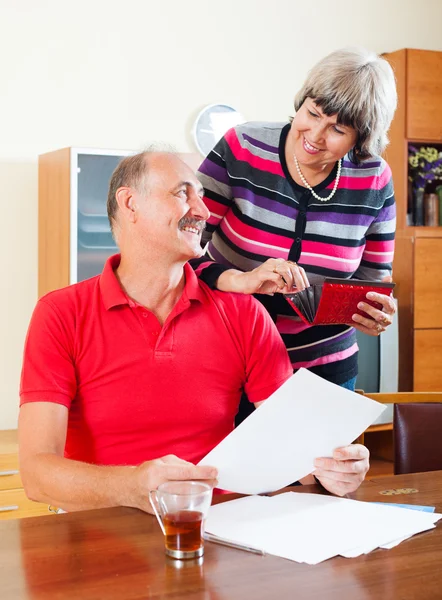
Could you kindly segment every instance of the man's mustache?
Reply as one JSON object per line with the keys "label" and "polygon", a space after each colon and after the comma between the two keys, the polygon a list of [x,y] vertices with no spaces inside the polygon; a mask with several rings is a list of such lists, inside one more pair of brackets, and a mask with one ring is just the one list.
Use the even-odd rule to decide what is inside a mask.
{"label": "man's mustache", "polygon": [[185,227],[192,227],[197,228],[201,233],[205,228],[207,223],[203,220],[199,220],[191,217],[184,217],[179,220],[178,224],[178,228],[181,229]]}

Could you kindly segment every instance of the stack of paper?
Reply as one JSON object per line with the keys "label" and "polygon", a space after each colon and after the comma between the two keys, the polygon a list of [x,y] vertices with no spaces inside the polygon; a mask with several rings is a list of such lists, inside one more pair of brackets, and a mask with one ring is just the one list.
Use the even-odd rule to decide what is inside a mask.
{"label": "stack of paper", "polygon": [[369,503],[322,495],[288,492],[273,497],[251,496],[212,506],[206,524],[206,532],[229,542],[295,561],[316,564],[334,556],[355,557],[378,548],[391,548],[410,536],[433,528],[442,515],[423,512],[374,503]]}
{"label": "stack of paper", "polygon": [[332,456],[334,449],[351,443],[385,410],[384,406],[368,398],[329,382],[302,368],[288,380],[237,428],[230,434],[201,461],[200,465],[211,465],[218,468],[218,488],[246,494],[256,494],[278,490],[314,471],[314,458]]}

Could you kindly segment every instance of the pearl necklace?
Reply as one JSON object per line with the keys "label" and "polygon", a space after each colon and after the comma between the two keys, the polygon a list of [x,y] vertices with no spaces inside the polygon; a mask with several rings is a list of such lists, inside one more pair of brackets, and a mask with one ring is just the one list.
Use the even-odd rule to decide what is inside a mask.
{"label": "pearl necklace", "polygon": [[341,167],[342,159],[339,159],[337,172],[334,185],[332,192],[328,196],[324,198],[318,195],[308,183],[305,178],[301,171],[298,161],[294,154],[294,162],[298,173],[301,180],[305,187],[309,189],[314,198],[322,202],[325,202],[331,199],[334,195],[337,189],[340,177],[341,171]]}

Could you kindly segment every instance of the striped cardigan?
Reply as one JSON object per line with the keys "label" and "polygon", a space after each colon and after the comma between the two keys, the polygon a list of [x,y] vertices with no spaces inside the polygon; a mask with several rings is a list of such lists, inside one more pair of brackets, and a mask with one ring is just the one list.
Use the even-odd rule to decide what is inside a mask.
{"label": "striped cardigan", "polygon": [[[211,214],[202,242],[209,242],[205,256],[192,264],[200,277],[213,286],[221,271],[230,268],[250,271],[271,257],[294,260],[304,268],[312,284],[320,282],[326,277],[356,278],[377,281],[390,274],[394,248],[395,204],[390,167],[381,157],[375,157],[356,165],[344,156],[338,189],[332,199],[326,202],[317,201],[307,189],[300,186],[290,177],[285,158],[285,143],[291,124],[247,123],[230,130],[219,142],[200,166],[198,176],[205,190],[205,202]],[[294,369],[306,367],[335,383],[342,383],[357,375],[357,346],[354,328],[345,325],[323,326],[308,326],[302,323],[281,295],[272,296],[257,295],[271,314],[288,350]],[[319,195],[326,197],[332,189],[337,169],[336,165],[326,180],[314,188]]]}

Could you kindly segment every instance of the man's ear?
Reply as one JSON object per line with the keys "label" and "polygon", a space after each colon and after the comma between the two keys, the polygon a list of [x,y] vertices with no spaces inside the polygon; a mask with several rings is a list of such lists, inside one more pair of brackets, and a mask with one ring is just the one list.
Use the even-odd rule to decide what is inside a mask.
{"label": "man's ear", "polygon": [[138,208],[136,200],[133,189],[129,187],[122,187],[117,190],[116,195],[116,201],[117,201],[120,213],[123,219],[127,220],[133,223],[137,221]]}

